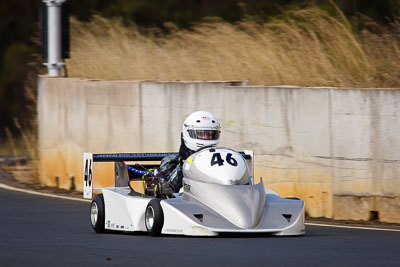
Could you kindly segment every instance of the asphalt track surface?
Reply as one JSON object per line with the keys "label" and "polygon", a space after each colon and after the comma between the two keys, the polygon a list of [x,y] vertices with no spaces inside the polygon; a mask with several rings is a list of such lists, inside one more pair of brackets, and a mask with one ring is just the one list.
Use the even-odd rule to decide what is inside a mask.
{"label": "asphalt track surface", "polygon": [[144,234],[97,234],[92,230],[89,219],[89,203],[47,197],[0,189],[0,266],[198,266],[321,266],[400,266],[400,232],[381,231],[335,228],[315,226],[306,226],[306,236],[296,237],[276,237],[255,235],[234,235],[210,238],[173,236],[151,237]]}

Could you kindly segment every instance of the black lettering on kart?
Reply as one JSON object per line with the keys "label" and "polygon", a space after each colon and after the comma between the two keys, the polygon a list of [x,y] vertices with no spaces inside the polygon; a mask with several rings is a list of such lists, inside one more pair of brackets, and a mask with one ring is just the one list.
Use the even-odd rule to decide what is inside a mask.
{"label": "black lettering on kart", "polygon": [[[220,166],[222,166],[223,165],[225,161],[222,158],[220,153],[214,153],[211,159],[211,166],[215,166],[213,165],[218,164]],[[231,165],[235,167],[238,165],[237,161],[234,157],[233,158],[231,153],[228,153],[226,157],[226,162]]]}
{"label": "black lettering on kart", "polygon": [[87,159],[85,163],[84,179],[86,186],[91,186],[92,182],[92,171],[91,164],[92,166],[92,161],[91,159]]}
{"label": "black lettering on kart", "polygon": [[183,233],[183,230],[179,229],[165,229],[165,232],[172,233]]}

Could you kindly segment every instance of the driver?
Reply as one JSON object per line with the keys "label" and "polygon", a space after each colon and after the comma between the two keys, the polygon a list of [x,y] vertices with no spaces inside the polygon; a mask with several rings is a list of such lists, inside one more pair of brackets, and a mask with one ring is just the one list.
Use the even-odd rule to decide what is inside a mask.
{"label": "driver", "polygon": [[183,162],[193,153],[205,147],[215,146],[219,143],[220,129],[220,124],[216,117],[211,113],[207,111],[197,111],[190,114],[185,120],[183,124],[181,136],[181,143],[178,156],[167,156],[161,161],[160,168],[161,175],[163,175],[165,180],[168,181],[169,185],[173,188],[174,192],[178,192],[182,186],[182,177],[183,179],[182,168]]}

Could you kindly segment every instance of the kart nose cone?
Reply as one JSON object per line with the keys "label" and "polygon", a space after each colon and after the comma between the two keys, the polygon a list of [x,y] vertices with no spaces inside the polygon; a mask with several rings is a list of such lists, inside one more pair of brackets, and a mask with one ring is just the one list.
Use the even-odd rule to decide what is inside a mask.
{"label": "kart nose cone", "polygon": [[263,216],[265,205],[265,190],[262,182],[256,185],[225,185],[209,184],[186,179],[184,179],[184,183],[190,185],[190,191],[184,193],[191,195],[204,204],[215,211],[240,228],[254,228],[259,224]]}

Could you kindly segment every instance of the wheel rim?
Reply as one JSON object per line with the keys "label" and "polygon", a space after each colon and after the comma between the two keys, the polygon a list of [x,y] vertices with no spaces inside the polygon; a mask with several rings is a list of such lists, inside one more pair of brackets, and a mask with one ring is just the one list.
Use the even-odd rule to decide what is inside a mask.
{"label": "wheel rim", "polygon": [[146,211],[146,217],[145,222],[146,220],[146,226],[148,230],[151,230],[153,226],[154,222],[154,210],[152,206],[148,206],[147,210]]}
{"label": "wheel rim", "polygon": [[98,208],[97,203],[93,202],[91,206],[91,222],[93,226],[95,226],[97,222],[98,216]]}

